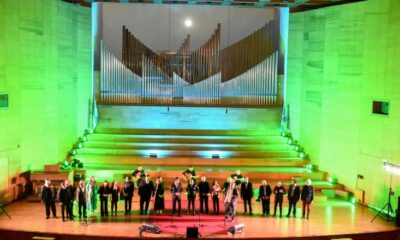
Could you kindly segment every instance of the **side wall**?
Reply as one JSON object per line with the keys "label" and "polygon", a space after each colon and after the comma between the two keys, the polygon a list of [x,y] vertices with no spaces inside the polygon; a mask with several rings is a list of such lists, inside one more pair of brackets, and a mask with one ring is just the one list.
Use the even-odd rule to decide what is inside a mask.
{"label": "side wall", "polygon": [[[366,203],[379,207],[386,203],[390,177],[383,167],[382,158],[400,165],[400,68],[398,64],[400,54],[400,2],[396,0],[369,0],[364,2],[333,7],[301,13],[290,14],[288,68],[286,104],[290,110],[290,128],[293,136],[305,149],[313,163],[323,170],[327,171],[341,183],[345,184],[349,190],[353,191],[357,188],[366,191]],[[386,100],[390,102],[390,115],[386,116],[372,114],[372,100]],[[394,182],[396,197],[400,194],[400,176],[394,176]],[[363,175],[364,179],[357,180],[358,174]]]}
{"label": "side wall", "polygon": [[9,93],[9,108],[0,108],[0,198],[13,198],[6,195],[6,190],[12,187],[11,179],[21,172],[28,170],[42,169],[44,164],[53,164],[63,160],[71,146],[84,131],[88,124],[89,101],[92,95],[91,72],[91,9],[55,0],[19,0],[15,1],[0,1],[0,93]]}

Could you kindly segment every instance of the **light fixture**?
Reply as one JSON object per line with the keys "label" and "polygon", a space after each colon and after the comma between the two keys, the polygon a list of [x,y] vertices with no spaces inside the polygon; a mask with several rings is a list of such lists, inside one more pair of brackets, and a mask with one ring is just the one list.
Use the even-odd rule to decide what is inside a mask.
{"label": "light fixture", "polygon": [[193,24],[191,19],[186,19],[184,23],[185,27],[187,27],[188,28],[192,26],[192,24]]}
{"label": "light fixture", "polygon": [[294,149],[296,149],[294,150],[298,152],[300,150],[300,146],[298,145],[296,145]]}
{"label": "light fixture", "polygon": [[211,158],[216,159],[220,158],[220,155],[217,153],[212,153],[211,156]]}
{"label": "light fixture", "polygon": [[388,160],[384,159],[381,161],[383,161],[383,165],[386,171],[392,173],[397,174],[395,175],[400,175],[400,166],[392,163],[389,163]]}
{"label": "light fixture", "polygon": [[304,152],[301,152],[300,151],[299,156],[301,159],[305,159],[306,156]]}
{"label": "light fixture", "polygon": [[158,153],[154,151],[153,151],[149,153],[149,157],[152,158],[157,158],[158,157]]}

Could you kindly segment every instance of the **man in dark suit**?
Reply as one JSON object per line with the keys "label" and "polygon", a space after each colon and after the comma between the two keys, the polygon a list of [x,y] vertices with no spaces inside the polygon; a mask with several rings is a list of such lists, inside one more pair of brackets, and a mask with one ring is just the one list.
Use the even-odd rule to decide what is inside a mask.
{"label": "man in dark suit", "polygon": [[241,185],[241,189],[240,194],[241,192],[241,198],[243,199],[244,205],[244,213],[246,216],[247,212],[247,206],[248,204],[249,208],[250,215],[254,215],[252,213],[252,206],[251,201],[253,197],[253,193],[252,184],[253,183],[249,182],[249,177],[245,177],[245,179],[243,183]]}
{"label": "man in dark suit", "polygon": [[67,203],[66,207],[67,211],[67,218],[69,215],[70,220],[74,220],[73,209],[73,203],[75,196],[75,190],[73,186],[71,185],[70,184],[68,179],[64,181],[65,191],[66,194],[65,199]]}
{"label": "man in dark suit", "polygon": [[266,216],[270,215],[270,197],[272,193],[271,187],[268,185],[266,180],[262,180],[262,183],[260,187],[259,188],[259,195],[258,199],[261,200],[263,215],[263,216],[268,215]]}
{"label": "man in dark suit", "polygon": [[178,177],[177,176],[174,182],[171,187],[172,199],[172,204],[173,208],[172,210],[172,214],[173,216],[176,212],[176,205],[178,202],[178,216],[182,215],[181,214],[181,200],[182,186]]}
{"label": "man in dark suit", "polygon": [[286,191],[285,189],[282,185],[281,181],[278,181],[276,186],[274,187],[275,201],[274,208],[274,212],[273,216],[276,216],[276,213],[278,205],[279,205],[280,217],[282,217],[282,209],[283,197],[285,193],[286,195]]}
{"label": "man in dark suit", "polygon": [[54,187],[51,184],[51,183],[50,179],[46,178],[45,180],[45,184],[42,186],[41,193],[42,201],[45,205],[46,213],[46,219],[49,219],[50,213],[50,208],[52,212],[54,218],[56,218],[56,212],[55,201],[56,195]]}
{"label": "man in dark suit", "polygon": [[102,217],[107,216],[108,216],[108,197],[111,192],[110,189],[109,184],[107,180],[106,179],[103,183],[102,187],[101,185],[98,191],[100,201],[101,215]]}
{"label": "man in dark suit", "polygon": [[297,184],[297,182],[294,178],[292,181],[292,183],[289,187],[288,194],[289,208],[288,212],[287,217],[290,217],[291,210],[293,209],[293,215],[295,218],[296,214],[296,205],[299,200],[300,196],[300,188]]}
{"label": "man in dark suit", "polygon": [[149,204],[151,196],[155,195],[154,194],[154,185],[152,181],[150,179],[149,175],[146,175],[143,181],[140,183],[138,192],[140,197],[140,215],[143,215],[144,213],[148,214]]}
{"label": "man in dark suit", "polygon": [[208,215],[208,199],[210,191],[210,187],[208,182],[206,181],[206,177],[202,175],[200,183],[199,182],[198,187],[200,198],[200,213],[203,213],[204,207],[203,209],[203,205],[205,207],[205,211]]}
{"label": "man in dark suit", "polygon": [[123,194],[125,202],[125,215],[131,214],[132,200],[134,193],[134,184],[131,180],[129,176],[126,176],[125,178],[125,182],[123,186]]}
{"label": "man in dark suit", "polygon": [[77,187],[76,194],[76,200],[78,203],[78,207],[79,219],[82,219],[82,211],[84,220],[86,217],[86,208],[87,198],[87,194],[84,181],[82,180],[79,181],[79,186]]}
{"label": "man in dark suit", "polygon": [[309,219],[310,212],[310,208],[312,203],[314,199],[314,190],[312,185],[311,184],[311,180],[309,179],[307,179],[306,184],[303,188],[302,190],[301,197],[303,204],[302,214],[302,218],[304,218],[307,210],[307,219]]}

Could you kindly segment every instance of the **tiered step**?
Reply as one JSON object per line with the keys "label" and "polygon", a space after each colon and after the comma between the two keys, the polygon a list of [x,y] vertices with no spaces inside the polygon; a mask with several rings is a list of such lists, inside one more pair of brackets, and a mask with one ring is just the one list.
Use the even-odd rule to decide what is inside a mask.
{"label": "tiered step", "polygon": [[[96,175],[99,181],[105,179],[122,181],[123,177],[130,174],[138,165],[142,165],[146,171],[153,179],[158,176],[162,176],[168,187],[175,177],[182,176],[182,172],[190,165],[194,165],[198,176],[206,176],[209,181],[216,180],[221,184],[226,181],[227,177],[239,168],[244,176],[249,176],[255,187],[258,187],[262,179],[266,179],[272,186],[279,180],[289,185],[291,178],[296,178],[300,184],[304,184],[305,180],[309,178],[313,180],[313,184],[317,190],[324,189],[342,189],[342,185],[332,184],[327,181],[327,173],[316,170],[311,170],[306,167],[309,161],[300,158],[298,152],[294,151],[294,147],[287,144],[287,138],[272,133],[271,129],[263,131],[237,130],[161,129],[101,128],[97,128],[94,133],[87,136],[87,141],[83,143],[82,148],[77,150],[76,158],[83,162],[86,176]],[[218,153],[221,158],[211,158],[212,153]],[[157,153],[157,158],[149,157],[150,153]]]}

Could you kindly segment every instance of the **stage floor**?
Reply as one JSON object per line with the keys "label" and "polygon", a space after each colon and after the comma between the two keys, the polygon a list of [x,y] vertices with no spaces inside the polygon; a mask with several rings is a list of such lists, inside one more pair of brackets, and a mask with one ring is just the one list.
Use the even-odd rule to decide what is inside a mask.
{"label": "stage floor", "polygon": [[[338,200],[329,200],[325,202],[315,203],[312,208],[310,220],[301,219],[301,208],[297,209],[297,218],[284,218],[264,217],[260,216],[261,207],[259,203],[253,204],[254,216],[243,216],[243,206],[239,202],[237,222],[245,224],[244,233],[235,235],[234,238],[272,238],[321,236],[355,234],[377,232],[394,231],[398,229],[391,223],[387,223],[378,217],[374,222],[370,222],[376,213],[369,208],[362,206],[354,205],[350,203]],[[41,233],[70,234],[109,237],[128,237],[137,238],[139,234],[139,228],[143,222],[153,223],[154,219],[152,215],[148,217],[138,215],[137,210],[128,216],[124,216],[121,210],[118,216],[112,216],[102,219],[98,214],[90,219],[89,225],[85,225],[78,221],[61,222],[59,205],[57,205],[58,219],[45,219],[44,207],[41,203],[21,201],[6,206],[7,211],[13,219],[9,220],[5,214],[0,214],[0,229],[34,232],[39,235]],[[159,235],[144,233],[144,237],[185,237],[187,226],[198,226],[199,216],[186,216],[186,201],[182,201],[184,209],[182,217],[173,217],[173,225],[177,226],[172,228],[171,219],[168,211],[162,216],[155,217],[155,223],[159,225],[163,232]],[[228,238],[221,213],[220,215],[202,215],[200,219],[200,226],[199,231],[203,238]],[[136,197],[133,206],[135,210],[139,207]],[[123,202],[119,201],[119,210],[123,209]],[[170,209],[170,201],[166,201],[167,209]],[[282,211],[286,214],[287,208]],[[231,226],[230,222],[227,227]]]}

